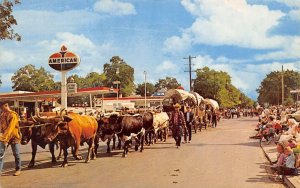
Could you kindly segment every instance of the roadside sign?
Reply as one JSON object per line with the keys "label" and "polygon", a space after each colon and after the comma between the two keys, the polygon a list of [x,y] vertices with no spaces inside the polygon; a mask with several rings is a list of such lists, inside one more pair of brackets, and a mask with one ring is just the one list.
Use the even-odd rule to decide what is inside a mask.
{"label": "roadside sign", "polygon": [[67,86],[67,91],[70,95],[71,94],[77,93],[77,84],[75,83],[68,83]]}
{"label": "roadside sign", "polygon": [[80,60],[79,56],[72,52],[66,50],[68,49],[63,45],[60,52],[55,53],[50,56],[48,62],[49,66],[55,70],[60,71],[67,71],[71,70],[80,64]]}

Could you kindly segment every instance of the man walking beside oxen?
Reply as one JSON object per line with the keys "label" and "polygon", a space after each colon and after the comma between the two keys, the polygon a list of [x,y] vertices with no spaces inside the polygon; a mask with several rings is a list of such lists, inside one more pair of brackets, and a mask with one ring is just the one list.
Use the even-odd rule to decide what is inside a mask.
{"label": "man walking beside oxen", "polygon": [[181,110],[180,112],[181,105],[177,103],[174,106],[174,108],[175,110],[171,112],[170,119],[170,127],[172,127],[172,134],[175,140],[177,148],[181,147],[180,146],[183,129],[187,128],[186,127],[186,124],[183,112]]}
{"label": "man walking beside oxen", "polygon": [[0,102],[1,115],[0,116],[0,176],[2,171],[3,165],[3,159],[5,155],[5,151],[7,146],[7,144],[11,145],[12,150],[15,160],[15,167],[16,171],[13,176],[19,176],[21,172],[21,163],[19,145],[20,147],[21,136],[19,128],[19,119],[18,114],[10,109],[8,102]]}
{"label": "man walking beside oxen", "polygon": [[184,140],[186,144],[187,141],[187,135],[189,138],[188,143],[192,142],[191,141],[192,135],[192,124],[194,116],[194,113],[192,112],[190,107],[188,105],[186,108],[186,112],[184,114],[185,119],[186,123],[186,125],[187,129],[185,129],[184,134]]}

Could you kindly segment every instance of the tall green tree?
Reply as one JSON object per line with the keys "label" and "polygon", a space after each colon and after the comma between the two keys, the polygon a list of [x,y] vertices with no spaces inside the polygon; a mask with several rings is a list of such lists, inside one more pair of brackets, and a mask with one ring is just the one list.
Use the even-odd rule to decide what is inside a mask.
{"label": "tall green tree", "polygon": [[85,77],[85,81],[86,87],[99,87],[104,85],[104,83],[103,83],[106,78],[104,74],[100,74],[96,72],[92,72],[86,75],[88,76]]}
{"label": "tall green tree", "polygon": [[36,69],[34,65],[29,64],[21,68],[15,72],[11,79],[11,80],[13,84],[12,89],[15,91],[21,90],[24,91],[30,91],[34,92],[52,90],[54,89],[55,83],[53,80],[53,75],[51,74],[42,67],[38,69]]}
{"label": "tall green tree", "polygon": [[116,87],[116,85],[112,83],[115,81],[120,81],[120,85],[118,85],[119,89],[123,96],[128,96],[135,92],[134,77],[134,68],[133,68],[129,65],[122,59],[118,56],[114,56],[110,59],[110,63],[105,63],[103,66],[103,70],[105,77],[104,84],[107,86],[112,86]]}
{"label": "tall green tree", "polygon": [[[259,95],[258,98],[258,102],[261,104],[268,103],[272,105],[281,104],[282,104],[282,81],[281,83],[282,76],[282,72],[280,71],[273,71],[266,76],[261,83],[257,91]],[[283,72],[284,82],[284,96],[285,102],[292,103],[293,103],[294,99],[295,95],[294,97],[290,92],[292,90],[299,89],[300,87],[300,73],[296,71],[291,70],[287,70]]]}
{"label": "tall green tree", "polygon": [[211,98],[216,100],[220,103],[221,107],[228,107],[241,106],[245,107],[248,106],[252,106],[253,101],[245,95],[238,89],[233,85],[231,83],[231,78],[229,74],[227,72],[212,70],[207,67],[203,67],[205,68],[199,69],[196,72],[197,76],[194,82],[194,91],[198,93],[205,98]]}
{"label": "tall green tree", "polygon": [[84,88],[99,87],[104,85],[103,83],[105,79],[105,75],[104,74],[100,74],[96,72],[90,72],[84,77],[78,76],[80,75],[74,74],[72,75],[67,78],[67,81],[70,82],[70,79],[73,78],[75,83],[77,83],[77,87],[80,88]]}
{"label": "tall green tree", "polygon": [[3,0],[0,4],[0,15],[1,19],[0,24],[0,38],[1,40],[10,39],[10,40],[14,39],[18,41],[22,40],[21,39],[21,36],[17,33],[15,33],[13,28],[11,28],[15,25],[17,25],[17,22],[12,13],[13,13],[13,6],[20,3],[20,0],[16,0],[12,1],[8,0]]}
{"label": "tall green tree", "polygon": [[[151,96],[156,90],[156,86],[155,88],[154,84],[150,83],[147,82],[146,85],[146,96]],[[145,96],[145,83],[140,83],[142,84],[138,84],[136,89],[136,93],[142,95],[140,96]]]}
{"label": "tall green tree", "polygon": [[155,85],[155,86],[157,90],[161,88],[174,89],[178,88],[178,87],[182,85],[177,81],[177,79],[173,77],[165,77],[167,78],[159,79],[158,81]]}

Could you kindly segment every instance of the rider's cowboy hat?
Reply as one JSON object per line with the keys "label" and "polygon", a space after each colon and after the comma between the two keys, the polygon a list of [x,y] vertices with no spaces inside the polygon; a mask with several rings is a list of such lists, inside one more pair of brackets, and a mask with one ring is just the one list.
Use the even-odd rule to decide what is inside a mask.
{"label": "rider's cowboy hat", "polygon": [[177,103],[174,105],[174,108],[181,108],[181,105]]}

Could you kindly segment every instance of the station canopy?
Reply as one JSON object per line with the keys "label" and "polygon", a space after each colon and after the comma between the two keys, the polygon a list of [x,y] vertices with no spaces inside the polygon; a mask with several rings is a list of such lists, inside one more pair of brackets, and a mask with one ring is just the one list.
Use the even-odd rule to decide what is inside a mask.
{"label": "station canopy", "polygon": [[[31,101],[44,99],[49,98],[60,98],[61,96],[61,91],[59,90],[54,90],[56,91],[52,91],[32,92],[16,92],[0,94],[0,101],[5,101],[3,100],[11,101],[20,100]],[[78,88],[77,93],[68,94],[69,97],[78,96],[86,96],[91,94],[92,95],[98,95],[110,93],[116,93],[117,91],[117,89],[113,89],[108,87],[97,87],[93,88],[85,88],[79,89]]]}

